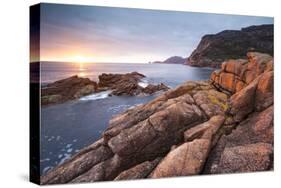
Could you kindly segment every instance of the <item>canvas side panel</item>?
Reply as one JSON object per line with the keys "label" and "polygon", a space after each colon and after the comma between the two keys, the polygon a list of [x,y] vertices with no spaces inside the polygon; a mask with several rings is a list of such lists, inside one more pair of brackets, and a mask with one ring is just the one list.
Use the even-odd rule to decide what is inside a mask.
{"label": "canvas side panel", "polygon": [[29,159],[30,171],[30,181],[37,184],[40,184],[40,5],[39,4],[30,7],[30,65],[30,123],[30,155]]}

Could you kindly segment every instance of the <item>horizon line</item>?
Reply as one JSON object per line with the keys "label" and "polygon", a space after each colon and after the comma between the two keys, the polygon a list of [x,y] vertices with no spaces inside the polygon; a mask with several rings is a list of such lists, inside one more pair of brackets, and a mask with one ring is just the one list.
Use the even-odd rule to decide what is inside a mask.
{"label": "horizon line", "polygon": [[97,63],[98,64],[116,63],[121,64],[148,64],[153,63],[153,61],[143,62],[85,62],[69,61],[64,61],[48,60],[40,60],[38,61],[30,61],[30,63],[36,63],[41,62],[39,63],[43,62],[42,63],[46,62],[51,63],[67,63],[82,64],[93,64]]}

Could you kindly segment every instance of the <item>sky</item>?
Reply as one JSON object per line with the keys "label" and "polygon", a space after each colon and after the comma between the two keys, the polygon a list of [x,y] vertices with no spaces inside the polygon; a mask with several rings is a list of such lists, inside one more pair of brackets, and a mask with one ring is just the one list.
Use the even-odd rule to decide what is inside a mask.
{"label": "sky", "polygon": [[40,61],[47,61],[82,62],[105,62],[134,63],[147,63],[150,61],[160,61],[175,55],[184,57],[188,57],[198,44],[201,38],[206,34],[214,34],[229,29],[239,30],[243,27],[254,25],[269,24],[273,24],[273,18],[267,17],[242,16],[202,13],[183,12],[121,8],[52,4],[41,4],[41,15],[40,19],[41,23],[40,34]]}

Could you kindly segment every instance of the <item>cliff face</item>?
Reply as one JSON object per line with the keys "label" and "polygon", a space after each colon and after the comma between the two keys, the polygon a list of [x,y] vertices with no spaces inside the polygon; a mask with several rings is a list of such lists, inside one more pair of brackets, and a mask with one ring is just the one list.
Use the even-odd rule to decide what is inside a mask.
{"label": "cliff face", "polygon": [[[88,182],[114,180],[124,180],[142,178],[155,178],[207,174],[262,171],[273,169],[273,62],[271,56],[259,53],[248,53],[248,59],[227,61],[223,65],[221,71],[213,74],[210,81],[189,81],[165,93],[148,103],[129,110],[112,118],[107,129],[103,134],[100,140],[83,149],[63,164],[50,171],[45,176],[41,177],[41,184]],[[226,78],[224,74],[230,74]],[[240,79],[243,84],[239,84]]]}
{"label": "cliff face", "polygon": [[222,62],[228,59],[246,58],[245,53],[252,51],[265,53],[273,55],[273,25],[261,25],[259,26],[252,26],[238,30],[226,30],[216,34],[212,35],[207,35],[203,36],[198,46],[187,59],[186,64],[193,66],[204,67],[214,67],[219,68]]}

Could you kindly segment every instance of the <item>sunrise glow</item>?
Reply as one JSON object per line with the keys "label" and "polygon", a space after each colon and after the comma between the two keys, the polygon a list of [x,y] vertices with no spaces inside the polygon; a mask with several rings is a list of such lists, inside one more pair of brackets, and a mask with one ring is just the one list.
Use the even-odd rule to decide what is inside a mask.
{"label": "sunrise glow", "polygon": [[83,63],[87,63],[88,61],[89,60],[85,57],[80,55],[77,55],[73,57],[73,62],[77,63],[81,63],[79,64]]}

